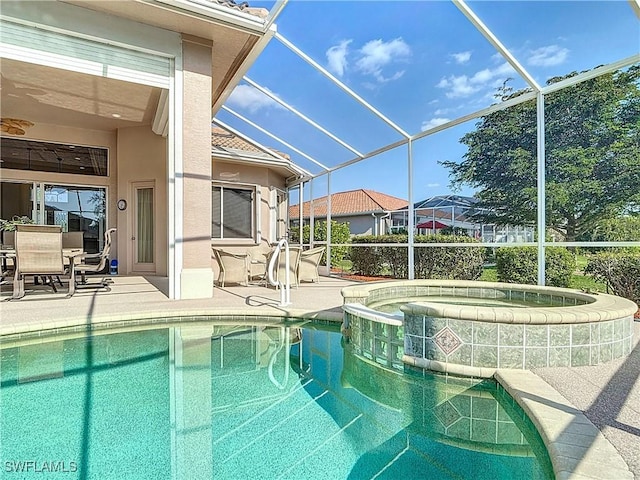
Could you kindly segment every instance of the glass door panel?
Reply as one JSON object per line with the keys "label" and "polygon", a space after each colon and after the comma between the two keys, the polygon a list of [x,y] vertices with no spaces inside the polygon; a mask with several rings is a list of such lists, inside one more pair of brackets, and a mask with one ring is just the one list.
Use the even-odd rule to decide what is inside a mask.
{"label": "glass door panel", "polygon": [[54,185],[46,184],[44,188],[44,200],[45,224],[52,225],[60,225],[63,232],[73,232],[80,231],[84,233],[84,250],[89,253],[96,253],[102,251],[106,226],[106,189],[97,187],[89,187]]}
{"label": "glass door panel", "polygon": [[132,239],[134,242],[134,270],[144,272],[148,272],[155,271],[155,247],[154,230],[155,226],[154,205],[154,186],[149,183],[141,183],[134,185],[134,205],[135,209],[134,228],[135,235]]}

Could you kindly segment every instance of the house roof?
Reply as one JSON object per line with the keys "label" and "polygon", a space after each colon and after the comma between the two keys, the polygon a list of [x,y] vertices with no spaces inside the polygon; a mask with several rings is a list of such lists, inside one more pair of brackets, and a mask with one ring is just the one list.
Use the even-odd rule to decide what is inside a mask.
{"label": "house roof", "polygon": [[223,152],[239,154],[251,152],[252,156],[263,156],[266,158],[278,158],[277,155],[288,160],[291,159],[289,155],[274,149],[268,149],[275,153],[272,155],[269,154],[255,145],[232,133],[220,127],[215,126],[211,128],[212,144],[212,149]]}
{"label": "house roof", "polygon": [[219,159],[223,159],[229,163],[246,164],[256,166],[263,166],[277,172],[286,178],[297,176],[306,173],[290,161],[290,156],[274,149],[263,149],[240,137],[232,132],[220,127],[212,126],[211,133],[212,155]]}
{"label": "house roof", "polygon": [[[331,195],[331,216],[344,216],[354,214],[394,211],[407,205],[407,201],[399,198],[371,190],[361,189],[336,193]],[[327,217],[327,197],[326,196],[314,200],[314,217]],[[289,210],[289,214],[290,218],[299,218],[299,205],[292,205]],[[304,218],[310,217],[310,202],[304,202],[303,206]]]}
{"label": "house roof", "polygon": [[444,208],[453,206],[458,207],[472,207],[479,201],[473,197],[450,194],[448,195],[434,196],[418,202],[414,204],[414,209],[423,208]]}
{"label": "house roof", "polygon": [[266,18],[270,12],[267,9],[263,8],[250,7],[248,2],[244,1],[238,4],[235,0],[212,0],[213,2],[223,6],[225,6],[235,10],[242,11],[249,14],[257,16],[261,18]]}

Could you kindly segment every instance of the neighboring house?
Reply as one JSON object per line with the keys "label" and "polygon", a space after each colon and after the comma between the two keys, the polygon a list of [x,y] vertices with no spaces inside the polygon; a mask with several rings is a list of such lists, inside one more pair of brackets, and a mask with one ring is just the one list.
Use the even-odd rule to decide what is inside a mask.
{"label": "neighboring house", "polygon": [[211,119],[276,31],[265,18],[269,12],[222,0],[206,2],[193,0],[144,2],[132,0],[96,1],[2,2],[0,33],[2,127],[0,175],[0,219],[26,214],[41,223],[62,224],[64,229],[85,231],[85,250],[101,250],[103,234],[108,228],[117,227],[111,258],[117,258],[121,274],[146,274],[167,277],[170,298],[210,298],[213,294],[212,244],[258,247],[273,241],[278,237],[278,211],[282,211],[287,179],[302,173],[279,154],[229,143],[231,135],[214,129],[212,146]]}
{"label": "neighboring house", "polygon": [[[482,224],[475,216],[479,210],[477,206],[478,198],[456,195],[444,195],[431,197],[414,204],[415,226],[417,234],[434,234],[445,228],[462,229],[469,236],[485,242],[529,242],[534,241],[534,231],[533,227],[517,226],[500,226],[493,224]],[[392,213],[392,231],[406,230],[408,223],[408,210],[406,205],[400,210]]]}
{"label": "neighboring house", "polygon": [[[341,223],[348,222],[351,235],[377,235],[389,233],[391,225],[391,216],[390,212],[406,206],[408,201],[375,191],[363,189],[349,191],[336,193],[331,195],[331,219]],[[313,213],[314,221],[327,221],[328,201],[326,196],[313,200]],[[298,226],[300,222],[300,205],[291,205],[289,209],[289,218],[292,226]],[[303,202],[303,219],[305,224],[309,224],[311,215],[311,202]]]}

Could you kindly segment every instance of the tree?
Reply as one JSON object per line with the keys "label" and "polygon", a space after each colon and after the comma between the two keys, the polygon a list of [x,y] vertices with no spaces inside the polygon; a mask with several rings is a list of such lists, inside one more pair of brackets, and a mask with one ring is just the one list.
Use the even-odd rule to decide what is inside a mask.
{"label": "tree", "polygon": [[[590,237],[595,224],[599,221],[637,210],[640,203],[640,66],[636,65],[626,70],[603,75],[545,95],[546,200],[547,225],[564,233],[568,241]],[[528,101],[481,118],[475,130],[463,136],[461,142],[469,148],[461,162],[445,161],[441,163],[450,170],[450,176],[454,189],[464,184],[479,189],[476,195],[479,200],[477,218],[485,223],[534,225],[537,217],[537,186],[536,101]],[[512,93],[507,85],[503,85],[496,95],[504,100],[521,95],[524,91]],[[574,72],[566,76],[551,78],[547,83],[552,84],[578,74]]]}

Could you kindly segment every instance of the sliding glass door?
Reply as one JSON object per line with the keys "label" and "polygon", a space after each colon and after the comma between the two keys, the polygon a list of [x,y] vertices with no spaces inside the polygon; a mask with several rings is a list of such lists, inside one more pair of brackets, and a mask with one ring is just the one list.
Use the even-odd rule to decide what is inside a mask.
{"label": "sliding glass door", "polygon": [[96,253],[102,251],[104,240],[104,233],[106,229],[106,189],[101,187],[87,186],[61,185],[30,182],[15,182],[1,181],[0,186],[0,218],[7,220],[17,217],[25,216],[31,219],[36,223],[61,226],[64,232],[80,231],[84,233],[84,250],[88,253]]}

